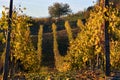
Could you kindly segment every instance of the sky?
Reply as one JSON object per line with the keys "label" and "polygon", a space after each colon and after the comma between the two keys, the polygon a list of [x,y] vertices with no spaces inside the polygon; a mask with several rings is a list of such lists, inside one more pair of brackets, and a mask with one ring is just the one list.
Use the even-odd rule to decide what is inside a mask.
{"label": "sky", "polygon": [[[96,1],[97,0],[13,0],[13,5],[17,7],[18,7],[20,4],[23,9],[25,6],[26,10],[24,12],[25,14],[33,17],[48,17],[49,16],[48,9],[49,6],[53,5],[53,3],[58,2],[62,3],[66,3],[69,4],[71,9],[73,13],[75,13],[79,11],[81,11],[85,9],[90,6],[94,5]],[[9,7],[9,1],[11,0],[0,0],[0,17],[1,15],[3,5]]]}

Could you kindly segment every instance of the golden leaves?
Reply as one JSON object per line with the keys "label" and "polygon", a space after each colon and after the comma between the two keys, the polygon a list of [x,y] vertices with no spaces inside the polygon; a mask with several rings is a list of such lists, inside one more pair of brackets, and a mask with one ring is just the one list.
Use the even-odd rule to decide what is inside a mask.
{"label": "golden leaves", "polygon": [[[110,7],[109,9],[107,8],[103,8],[100,6],[95,6],[94,10],[92,11],[91,12],[90,16],[87,21],[85,25],[82,24],[80,20],[78,20],[77,25],[82,29],[76,38],[71,44],[70,42],[70,45],[68,53],[71,58],[71,67],[73,63],[74,64],[77,64],[75,65],[79,67],[79,66],[84,64],[81,63],[86,63],[87,61],[95,59],[95,56],[99,54],[103,55],[100,57],[105,57],[103,56],[104,50],[103,48],[104,44],[104,27],[103,22],[104,24],[104,19],[105,19],[109,20],[110,24],[109,26],[110,34],[112,34],[112,35],[110,35],[112,39],[116,38],[117,36],[117,40],[119,39],[120,41],[120,37],[117,35],[120,35],[120,31],[118,27],[119,25],[120,27],[120,20],[117,9],[114,9]],[[111,59],[113,65],[114,61],[117,65],[117,61],[120,60],[118,57],[117,60],[112,60],[115,58]],[[116,51],[112,50],[112,54],[110,55],[115,55],[115,54],[115,52]],[[120,52],[120,51],[117,50],[118,51],[118,55],[117,53],[116,56],[119,56]],[[106,12],[108,16],[105,16],[104,13]],[[117,48],[118,49],[119,47],[115,47],[115,49]],[[112,36],[114,34],[113,38]],[[82,57],[82,61],[81,59]]]}

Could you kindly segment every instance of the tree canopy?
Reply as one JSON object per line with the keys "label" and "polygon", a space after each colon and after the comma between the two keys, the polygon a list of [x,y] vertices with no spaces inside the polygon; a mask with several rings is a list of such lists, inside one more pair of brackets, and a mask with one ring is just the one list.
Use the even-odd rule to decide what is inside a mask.
{"label": "tree canopy", "polygon": [[57,3],[55,3],[51,6],[48,7],[49,13],[51,17],[61,17],[62,15],[66,15],[70,13],[71,13],[71,11],[70,7],[66,2],[65,4],[56,2]]}

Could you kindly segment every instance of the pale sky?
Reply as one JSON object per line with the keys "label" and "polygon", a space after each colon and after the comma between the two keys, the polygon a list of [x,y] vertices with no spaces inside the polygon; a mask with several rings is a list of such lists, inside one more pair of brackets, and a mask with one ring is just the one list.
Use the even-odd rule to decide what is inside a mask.
{"label": "pale sky", "polygon": [[[48,6],[53,5],[53,3],[58,2],[66,3],[69,4],[71,9],[73,13],[86,9],[88,7],[93,5],[94,4],[93,1],[96,2],[96,0],[13,0],[14,4],[14,6],[18,7],[20,5],[23,7],[27,8],[25,12],[24,13],[30,16],[37,17],[48,17],[49,15],[48,10]],[[0,0],[0,15],[1,17],[2,7],[4,5],[8,7],[9,7],[9,1],[11,0]]]}

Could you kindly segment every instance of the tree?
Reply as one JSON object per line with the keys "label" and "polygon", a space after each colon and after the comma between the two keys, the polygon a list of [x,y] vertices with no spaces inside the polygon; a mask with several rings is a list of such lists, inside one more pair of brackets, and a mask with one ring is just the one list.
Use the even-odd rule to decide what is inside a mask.
{"label": "tree", "polygon": [[115,7],[119,9],[120,9],[120,0],[108,0],[113,3],[113,7]]}
{"label": "tree", "polygon": [[[120,0],[109,0],[110,3],[112,3],[112,7],[120,9]],[[99,5],[103,5],[104,4],[104,0],[97,0],[97,2]]]}
{"label": "tree", "polygon": [[[34,48],[31,42],[30,34],[30,30],[29,29],[31,25],[31,18],[21,14],[21,11],[19,11],[12,9],[14,10],[12,14],[12,18],[9,20],[13,21],[11,23],[11,32],[10,39],[11,37],[10,42],[10,49],[9,60],[9,64],[7,64],[9,68],[8,70],[10,70],[7,73],[11,72],[10,73],[10,78],[12,78],[11,74],[12,75],[14,75],[15,71],[16,71],[16,67],[17,68],[19,67],[19,71],[21,68],[18,66],[17,65],[21,65],[20,66],[24,67],[24,70],[28,70],[32,71],[39,68],[38,63],[37,52]],[[4,12],[2,12],[2,17],[0,19],[0,29],[2,32],[4,36],[5,42],[7,45],[7,41],[5,37],[6,37],[6,34],[5,34],[8,29],[8,24],[7,20],[8,22],[8,17],[6,16]],[[4,56],[4,52],[2,55]],[[6,80],[8,79],[3,79]],[[23,70],[23,68],[21,69]],[[36,67],[38,68],[35,68]],[[17,70],[18,71],[18,68]],[[4,73],[5,75],[5,72]]]}
{"label": "tree", "polygon": [[71,43],[69,42],[73,40],[72,30],[70,25],[68,21],[65,21],[65,26],[68,36],[69,43]]}
{"label": "tree", "polygon": [[56,32],[57,27],[55,23],[52,24],[53,36],[53,50],[54,54],[55,64],[56,69],[58,69],[60,60],[60,56],[58,48],[57,37],[57,30]]}
{"label": "tree", "polygon": [[[37,52],[35,50],[32,43],[31,44],[30,32],[29,27],[32,25],[28,22],[30,22],[30,18],[26,16],[23,15],[19,16],[20,15],[16,12],[13,13],[12,24],[11,39],[11,48],[10,52],[11,50],[11,56],[12,54],[11,58],[14,57],[18,64],[23,65],[24,69],[24,70],[28,70],[33,71],[36,69],[38,69],[38,65],[37,67],[38,63]],[[16,66],[16,65],[17,64],[13,65]]]}
{"label": "tree", "polygon": [[83,27],[84,29],[84,25],[82,21],[83,20],[78,19],[77,21],[77,25],[80,29],[80,31]]}
{"label": "tree", "polygon": [[[101,25],[102,25],[104,21],[103,20],[103,12],[102,12],[100,7],[99,6],[95,6],[95,9],[92,11],[90,16],[87,21],[85,25],[81,24],[82,23],[79,19],[77,23],[77,24],[80,28],[81,30],[78,34],[76,38],[72,41],[71,42],[69,45],[70,45],[67,56],[66,57],[67,60],[71,67],[69,68],[74,69],[82,69],[86,68],[85,69],[89,68],[94,69],[96,67],[97,61],[95,60],[97,55],[99,54],[102,55],[103,53],[102,48],[103,44],[101,43],[101,39],[103,31],[101,29]],[[98,17],[99,15],[99,19]]]}
{"label": "tree", "polygon": [[48,7],[49,13],[51,17],[55,17],[59,18],[63,15],[66,15],[70,13],[71,11],[70,6],[68,4],[58,3],[54,3],[53,5]]}
{"label": "tree", "polygon": [[43,33],[43,25],[40,25],[39,31],[38,34],[38,41],[37,45],[38,47],[37,46],[38,54],[38,58],[40,65],[41,63],[42,51],[42,43],[43,37],[42,39]]}

